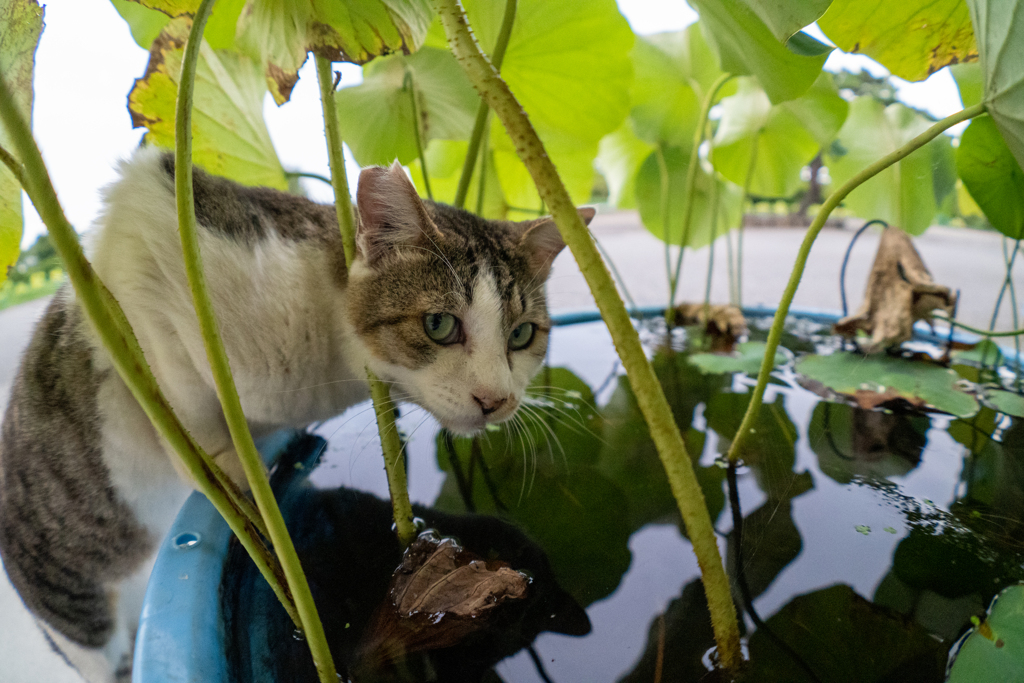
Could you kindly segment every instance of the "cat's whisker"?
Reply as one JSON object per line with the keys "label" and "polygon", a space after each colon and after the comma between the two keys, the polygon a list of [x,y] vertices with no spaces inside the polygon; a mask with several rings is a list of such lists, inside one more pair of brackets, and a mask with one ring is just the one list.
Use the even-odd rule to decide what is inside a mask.
{"label": "cat's whisker", "polygon": [[[568,460],[566,452],[560,441],[553,427],[551,427],[537,409],[531,406],[523,405],[524,414],[528,415],[537,422],[547,431],[550,436],[548,443],[553,442],[557,446],[561,453],[564,464],[568,467]],[[548,447],[552,455],[552,460],[554,460],[554,451]]]}

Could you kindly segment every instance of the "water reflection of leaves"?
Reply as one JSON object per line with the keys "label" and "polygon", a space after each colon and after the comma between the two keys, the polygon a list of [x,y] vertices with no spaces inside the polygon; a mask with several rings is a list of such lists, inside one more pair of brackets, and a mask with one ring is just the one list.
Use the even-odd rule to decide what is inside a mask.
{"label": "water reflection of leaves", "polygon": [[[606,446],[601,453],[598,469],[621,486],[629,502],[628,513],[631,529],[636,530],[651,522],[669,522],[681,525],[677,506],[664,473],[664,469],[628,381],[622,376],[604,411]],[[724,506],[724,471],[718,467],[702,467],[698,465],[705,441],[705,433],[691,427],[697,406],[706,401],[728,385],[728,376],[705,375],[687,361],[687,354],[661,350],[653,359],[654,370],[663,387],[677,423],[683,431],[684,440],[712,519],[716,520]]]}
{"label": "water reflection of leaves", "polygon": [[927,417],[902,415],[874,410],[869,410],[832,402],[822,401],[814,409],[808,429],[808,442],[817,457],[820,469],[838,483],[847,484],[857,477],[881,480],[904,475],[918,465],[927,440],[926,435],[930,422]]}
{"label": "water reflection of leaves", "polygon": [[[755,420],[752,430],[755,438],[748,439],[742,451],[739,455],[744,464],[752,469],[759,486],[771,501],[793,497],[793,490],[807,490],[808,486],[793,471],[795,463],[795,445],[798,435],[796,427],[786,412],[784,394],[778,393],[772,403],[763,403]],[[710,400],[704,413],[708,426],[719,435],[719,452],[726,453],[749,404],[751,396],[750,392],[742,394],[736,393],[719,393]]]}
{"label": "water reflection of leaves", "polygon": [[567,369],[555,368],[541,372],[530,393],[539,400],[527,410],[529,416],[519,427],[492,432],[478,439],[449,439],[440,434],[437,444],[438,466],[449,475],[434,505],[443,510],[467,510],[497,514],[515,521],[547,551],[555,575],[584,606],[613,592],[631,562],[628,541],[632,529],[622,511],[630,506],[621,486],[595,467],[602,441],[602,420],[597,411],[592,393],[585,383]]}
{"label": "water reflection of leaves", "polygon": [[[800,656],[820,681],[832,683],[867,683],[887,681],[913,682],[942,680],[945,666],[946,648],[928,634],[925,629],[908,618],[867,601],[846,585],[835,585],[793,599],[767,621],[768,626]],[[745,680],[761,683],[792,683],[812,680],[803,668],[762,630],[757,630],[750,639],[751,666]]]}
{"label": "water reflection of leaves", "polygon": [[664,613],[657,616],[649,628],[646,650],[633,670],[620,679],[620,683],[646,683],[657,680],[656,672],[660,671],[662,681],[688,682],[705,680],[709,672],[701,662],[703,654],[715,645],[714,637],[702,583],[696,580],[684,586],[681,596],[672,600]]}
{"label": "water reflection of leaves", "polygon": [[[357,643],[378,605],[388,597],[388,583],[403,557],[391,528],[391,504],[370,494],[346,488],[318,489],[304,482],[325,444],[321,439],[304,434],[292,442],[272,477],[272,483],[299,553],[321,615],[330,646],[341,671],[351,673],[357,657]],[[430,527],[458,538],[465,548],[487,560],[500,559],[532,577],[526,599],[508,601],[493,612],[488,623],[461,639],[450,639],[430,644],[438,650],[401,658],[400,670],[365,672],[358,680],[492,680],[487,672],[494,663],[528,645],[541,630],[582,636],[591,629],[583,609],[558,585],[543,551],[510,523],[481,515],[449,514],[416,505],[413,512]],[[241,547],[233,542],[225,568],[222,593],[228,651],[234,676],[239,680],[317,681],[317,676],[306,643],[293,637],[294,626],[271,590]]]}

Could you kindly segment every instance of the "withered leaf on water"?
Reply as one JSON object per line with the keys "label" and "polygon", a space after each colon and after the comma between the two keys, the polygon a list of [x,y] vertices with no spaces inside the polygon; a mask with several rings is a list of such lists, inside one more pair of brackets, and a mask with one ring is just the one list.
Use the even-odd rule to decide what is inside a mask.
{"label": "withered leaf on water", "polygon": [[740,308],[730,304],[723,304],[706,306],[702,303],[681,303],[676,308],[676,324],[681,325],[704,325],[705,333],[711,340],[711,352],[731,352],[737,339],[745,336],[749,333],[746,321]]}
{"label": "withered leaf on water", "polygon": [[863,348],[869,354],[897,345],[912,338],[914,322],[921,319],[930,321],[932,312],[938,308],[951,315],[957,298],[948,288],[935,283],[907,234],[898,228],[887,227],[883,232],[868,281],[864,302],[856,314],[840,319],[834,327],[836,333],[853,338],[858,330],[866,331],[872,338]]}
{"label": "withered leaf on water", "polygon": [[474,618],[495,607],[506,599],[524,598],[530,581],[526,576],[500,561],[484,562],[449,538],[436,542],[429,537],[421,537],[410,548],[394,577],[391,598],[401,617],[410,617],[418,613],[455,615]]}
{"label": "withered leaf on water", "polygon": [[501,606],[508,601],[526,599],[530,584],[530,578],[499,560],[487,561],[462,547],[452,539],[442,539],[432,532],[425,532],[409,547],[393,576],[387,598],[376,611],[364,634],[360,647],[359,670],[377,672],[410,654],[449,647],[478,632],[486,630]]}

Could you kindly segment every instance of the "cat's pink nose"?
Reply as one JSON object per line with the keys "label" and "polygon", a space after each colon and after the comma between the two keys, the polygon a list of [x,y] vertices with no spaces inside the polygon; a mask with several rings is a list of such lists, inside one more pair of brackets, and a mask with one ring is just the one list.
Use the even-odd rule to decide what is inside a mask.
{"label": "cat's pink nose", "polygon": [[484,393],[483,395],[473,395],[473,399],[481,408],[483,415],[488,415],[494,412],[504,405],[507,401],[507,397],[501,397],[499,398],[489,394]]}

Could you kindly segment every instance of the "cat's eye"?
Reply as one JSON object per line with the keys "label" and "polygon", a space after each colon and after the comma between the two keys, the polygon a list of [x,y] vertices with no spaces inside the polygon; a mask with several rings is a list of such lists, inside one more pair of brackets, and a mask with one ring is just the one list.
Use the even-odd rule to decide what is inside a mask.
{"label": "cat's eye", "polygon": [[529,322],[525,322],[516,327],[510,335],[508,339],[508,343],[510,350],[520,350],[528,346],[531,342],[533,338],[535,330],[535,325]]}
{"label": "cat's eye", "polygon": [[448,313],[429,313],[424,316],[424,329],[427,335],[434,341],[440,344],[445,345],[452,344],[460,341],[461,333],[461,325],[456,317]]}

